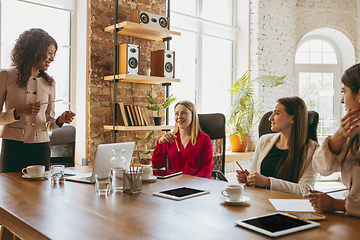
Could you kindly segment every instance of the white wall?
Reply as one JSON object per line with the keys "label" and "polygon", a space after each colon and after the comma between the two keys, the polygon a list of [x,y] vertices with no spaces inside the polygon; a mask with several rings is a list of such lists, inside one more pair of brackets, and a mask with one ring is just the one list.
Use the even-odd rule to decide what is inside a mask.
{"label": "white wall", "polygon": [[[260,75],[266,74],[277,75],[287,75],[285,84],[275,88],[258,89],[257,92],[260,103],[264,112],[272,109],[277,99],[283,97],[293,95],[293,84],[295,76],[295,56],[297,43],[305,34],[316,28],[327,27],[335,28],[348,37],[355,49],[355,57],[357,60],[359,49],[359,36],[357,15],[359,11],[360,0],[285,0],[281,1],[263,0],[250,0],[250,77],[253,79]],[[255,127],[248,149],[254,149],[258,138],[257,127]],[[343,56],[345,62],[352,62],[351,56]]]}

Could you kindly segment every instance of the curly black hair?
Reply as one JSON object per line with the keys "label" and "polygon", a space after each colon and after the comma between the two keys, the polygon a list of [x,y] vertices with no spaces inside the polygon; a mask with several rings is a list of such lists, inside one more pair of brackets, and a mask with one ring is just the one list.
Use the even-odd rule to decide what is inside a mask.
{"label": "curly black hair", "polygon": [[[33,66],[42,61],[46,57],[47,49],[53,43],[57,52],[58,46],[56,40],[52,37],[45,31],[39,28],[33,28],[23,32],[16,41],[15,45],[11,53],[12,66],[16,67],[18,75],[17,84],[21,87],[27,87],[28,81],[31,75],[31,71]],[[40,70],[39,75],[43,77],[47,82],[50,86],[54,83],[54,79],[45,72]]]}

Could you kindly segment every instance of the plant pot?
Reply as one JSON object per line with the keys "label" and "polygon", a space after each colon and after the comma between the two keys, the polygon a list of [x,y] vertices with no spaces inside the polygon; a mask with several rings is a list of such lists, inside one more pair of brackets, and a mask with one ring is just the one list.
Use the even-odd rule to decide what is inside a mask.
{"label": "plant pot", "polygon": [[151,165],[152,161],[151,163],[151,159],[141,159],[141,164],[144,165]]}
{"label": "plant pot", "polygon": [[249,135],[245,134],[243,136],[243,140],[241,143],[239,137],[236,135],[229,135],[229,137],[231,149],[232,152],[245,152],[248,143]]}
{"label": "plant pot", "polygon": [[163,117],[154,117],[154,120],[155,126],[161,126],[162,118]]}

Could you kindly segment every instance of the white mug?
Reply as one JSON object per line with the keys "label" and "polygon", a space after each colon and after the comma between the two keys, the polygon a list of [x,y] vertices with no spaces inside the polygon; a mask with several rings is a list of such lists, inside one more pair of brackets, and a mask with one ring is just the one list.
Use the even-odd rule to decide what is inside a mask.
{"label": "white mug", "polygon": [[22,169],[22,173],[30,176],[31,177],[43,177],[45,170],[45,166],[43,165],[32,165]]}
{"label": "white mug", "polygon": [[242,195],[244,190],[244,186],[243,185],[239,185],[233,184],[235,185],[229,185],[225,188],[227,189],[222,190],[221,194],[226,197],[232,202],[238,202],[240,199]]}
{"label": "white mug", "polygon": [[152,174],[152,167],[150,166],[146,167],[143,167],[142,170],[142,176],[141,174],[142,179],[145,179],[146,180],[150,178]]}

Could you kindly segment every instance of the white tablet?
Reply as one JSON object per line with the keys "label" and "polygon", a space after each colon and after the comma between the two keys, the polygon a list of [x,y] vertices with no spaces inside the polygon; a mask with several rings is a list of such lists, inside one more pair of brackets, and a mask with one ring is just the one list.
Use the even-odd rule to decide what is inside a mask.
{"label": "white tablet", "polygon": [[240,226],[244,227],[271,237],[276,237],[295,232],[301,231],[307,229],[316,227],[320,225],[319,223],[297,219],[289,216],[283,213],[273,213],[271,214],[265,215],[257,217],[246,219],[236,221],[235,223]]}
{"label": "white tablet", "polygon": [[194,197],[210,193],[209,191],[201,189],[197,189],[188,187],[181,187],[177,188],[160,191],[160,192],[153,193],[154,196],[157,196],[166,198],[179,201],[179,200],[183,200],[185,199]]}

